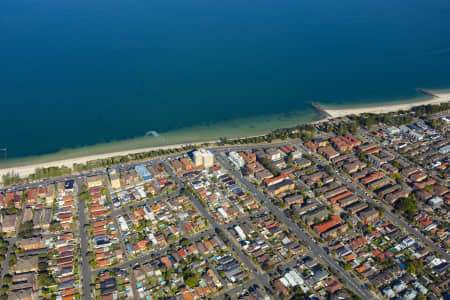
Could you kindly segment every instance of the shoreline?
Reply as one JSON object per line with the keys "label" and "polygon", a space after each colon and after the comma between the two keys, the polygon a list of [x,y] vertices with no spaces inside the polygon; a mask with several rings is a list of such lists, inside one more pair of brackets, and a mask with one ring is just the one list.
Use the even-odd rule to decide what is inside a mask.
{"label": "shoreline", "polygon": [[409,110],[413,108],[413,107],[427,105],[444,103],[445,102],[450,102],[450,92],[440,93],[438,92],[434,93],[430,91],[426,90],[418,90],[426,95],[430,96],[430,98],[425,100],[414,101],[409,103],[401,103],[385,105],[382,104],[378,106],[374,105],[370,105],[366,106],[349,108],[327,108],[326,105],[321,105],[321,109],[328,115],[325,119],[318,121],[319,122],[336,118],[344,117],[350,115],[357,115],[365,113],[369,113],[378,114],[385,113],[394,112],[402,110]]}
{"label": "shoreline", "polygon": [[113,157],[123,155],[149,151],[171,149],[191,145],[213,144],[217,142],[224,136],[228,139],[251,138],[265,135],[279,128],[289,128],[300,124],[309,123],[322,118],[318,111],[311,107],[311,113],[305,116],[303,111],[298,111],[287,113],[277,114],[246,119],[236,119],[211,125],[191,127],[165,133],[161,133],[156,137],[139,137],[118,141],[111,142],[64,150],[58,152],[40,155],[9,159],[8,161],[2,162],[0,156],[0,176],[9,173],[13,173],[22,176],[27,176],[33,173],[36,168],[44,168],[64,165],[72,168],[74,163],[84,163],[88,161]]}
{"label": "shoreline", "polygon": [[[22,165],[0,167],[0,176],[7,174],[16,174],[21,177],[28,176],[34,173],[36,169],[41,168],[55,167],[64,166],[72,168],[74,164],[83,164],[89,161],[125,155],[158,150],[163,150],[186,147],[187,146],[200,146],[204,144],[214,144],[218,142],[218,138],[200,141],[186,142],[163,145],[144,147],[137,147],[133,149],[113,151],[107,151],[103,153],[89,154],[81,155],[77,157],[56,159],[42,162],[29,163]],[[372,113],[376,114],[392,112],[403,110],[408,110],[416,106],[435,104],[439,104],[445,102],[450,102],[450,92],[434,92],[419,90],[423,93],[431,97],[426,100],[421,100],[408,103],[402,103],[386,105],[345,108],[328,108],[324,105],[312,101],[311,106],[317,111],[319,119],[310,121],[305,123],[318,123],[350,115],[356,115],[366,113]],[[259,134],[246,136],[239,136],[229,139],[256,137],[267,134],[271,130],[265,130],[267,132]]]}
{"label": "shoreline", "polygon": [[208,143],[214,143],[219,141],[217,140],[213,141],[208,141],[192,143],[177,144],[173,145],[151,147],[145,148],[140,148],[132,150],[126,150],[120,151],[101,154],[95,154],[83,156],[76,158],[63,159],[45,163],[40,163],[32,164],[21,166],[4,168],[0,169],[0,176],[8,174],[16,174],[22,177],[24,176],[28,176],[34,173],[36,169],[40,168],[57,167],[64,166],[72,168],[74,164],[82,164],[92,160],[103,159],[112,157],[151,151],[156,150],[164,150],[168,149],[181,148],[187,146],[192,145],[196,146]]}

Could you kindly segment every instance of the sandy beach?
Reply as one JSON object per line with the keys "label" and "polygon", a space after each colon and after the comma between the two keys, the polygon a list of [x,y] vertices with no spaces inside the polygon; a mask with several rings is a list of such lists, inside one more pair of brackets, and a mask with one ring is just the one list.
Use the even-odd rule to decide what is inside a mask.
{"label": "sandy beach", "polygon": [[354,114],[356,115],[364,113],[376,113],[374,114],[393,112],[401,110],[408,110],[413,107],[417,106],[442,103],[450,101],[450,93],[433,93],[434,96],[426,100],[408,103],[403,103],[388,105],[373,106],[352,108],[330,109],[323,107],[324,111],[330,115],[327,119],[329,119],[341,117]]}
{"label": "sandy beach", "polygon": [[[23,178],[34,173],[37,168],[45,168],[59,166],[66,166],[71,168],[75,164],[81,164],[89,161],[130,154],[155,150],[175,148],[180,148],[187,145],[200,145],[206,143],[214,143],[218,140],[211,140],[194,143],[186,143],[142,148],[138,148],[131,150],[118,151],[99,154],[88,155],[72,158],[57,160],[49,162],[38,163],[34,163],[26,165],[13,167],[8,167],[0,169],[0,176],[7,174],[16,174]],[[341,117],[354,114],[369,113],[381,113],[392,112],[400,110],[408,110],[415,106],[433,104],[437,104],[450,101],[450,93],[435,93],[434,96],[426,100],[408,103],[402,103],[390,105],[372,106],[355,108],[327,109],[326,107],[322,107],[323,110],[331,116],[315,122],[320,122],[335,118]]]}
{"label": "sandy beach", "polygon": [[218,141],[207,141],[205,142],[183,144],[169,145],[165,146],[142,148],[131,150],[120,151],[101,154],[89,155],[76,158],[59,160],[51,162],[41,163],[32,164],[23,166],[11,167],[0,169],[0,176],[7,174],[16,174],[21,177],[25,177],[30,175],[34,173],[36,169],[41,168],[55,167],[66,166],[72,168],[74,164],[82,164],[94,160],[107,158],[111,157],[144,152],[155,150],[167,149],[180,148],[189,145],[200,145],[206,143],[214,143]]}

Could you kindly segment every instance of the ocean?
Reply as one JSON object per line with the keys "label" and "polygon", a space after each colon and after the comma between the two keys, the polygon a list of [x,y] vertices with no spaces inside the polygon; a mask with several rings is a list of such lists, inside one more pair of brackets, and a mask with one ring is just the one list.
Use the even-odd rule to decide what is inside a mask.
{"label": "ocean", "polygon": [[[255,1],[239,0],[217,1],[195,0],[66,0],[5,0],[0,2],[0,96],[1,112],[0,148],[8,147],[8,159],[16,161],[57,152],[63,156],[181,142],[189,142],[220,137],[258,134],[275,128],[314,120],[318,114],[309,106],[312,101],[334,106],[345,106],[389,103],[422,96],[416,89],[444,89],[450,87],[450,0],[385,0],[371,1],[351,0],[335,1],[315,0]],[[155,131],[161,136],[143,138],[148,131]]]}

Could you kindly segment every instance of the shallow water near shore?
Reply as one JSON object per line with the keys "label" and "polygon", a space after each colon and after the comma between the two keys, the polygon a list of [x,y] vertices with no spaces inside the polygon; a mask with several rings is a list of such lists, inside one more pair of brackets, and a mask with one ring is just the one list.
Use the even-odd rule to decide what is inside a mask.
{"label": "shallow water near shore", "polygon": [[[415,88],[442,89],[450,87],[450,6],[448,0],[412,0],[407,3],[399,0],[361,1],[356,0],[338,1],[246,1],[236,0],[213,2],[204,0],[132,1],[111,0],[25,1],[5,0],[0,5],[0,95],[1,113],[0,148],[8,148],[8,165],[20,164],[144,147],[209,140],[224,136],[230,137],[261,134],[275,128],[289,126],[317,119],[316,113],[309,108],[312,101],[328,107],[346,107],[390,104],[394,100],[414,99],[421,96]],[[150,130],[162,134],[159,138],[141,138]]]}
{"label": "shallow water near shore", "polygon": [[197,126],[164,133],[158,133],[160,136],[145,137],[141,137],[120,141],[68,149],[51,154],[21,158],[10,159],[6,161],[0,161],[0,168],[25,165],[48,162],[85,156],[139,149],[144,148],[193,143],[215,141],[222,137],[230,138],[255,136],[267,133],[273,129],[290,127],[319,119],[321,115],[314,109],[310,107],[305,110],[284,114],[264,116],[259,118],[239,119],[221,123],[201,126]]}

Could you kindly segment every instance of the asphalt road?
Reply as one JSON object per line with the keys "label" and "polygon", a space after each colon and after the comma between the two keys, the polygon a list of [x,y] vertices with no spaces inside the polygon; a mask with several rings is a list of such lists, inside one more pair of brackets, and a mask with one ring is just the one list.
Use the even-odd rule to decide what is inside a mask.
{"label": "asphalt road", "polygon": [[[235,254],[236,253],[241,261],[245,264],[247,268],[251,271],[254,278],[259,284],[266,287],[271,290],[270,279],[268,275],[264,273],[258,272],[257,268],[254,265],[242,251],[232,238],[228,238],[231,242],[231,247]],[[219,230],[227,234],[225,226],[218,224],[211,216],[205,208],[200,202],[194,195],[190,194],[190,200],[198,210],[208,221],[215,231]],[[166,167],[166,172],[171,175],[180,187],[185,187],[184,183],[173,172],[167,165]]]}
{"label": "asphalt road", "polygon": [[[85,200],[79,200],[78,206],[79,218],[79,224],[80,248],[81,260],[82,264],[81,269],[82,275],[82,284],[83,292],[82,290],[83,299],[90,300],[91,298],[91,292],[90,288],[91,282],[91,272],[89,262],[87,257],[88,247],[88,233],[84,230],[85,225],[90,222],[86,219],[86,214],[85,210],[86,206]],[[80,194],[81,188],[81,180],[77,180],[78,195]]]}
{"label": "asphalt road", "polygon": [[[223,165],[251,191],[256,195],[258,199],[278,217],[289,228],[302,240],[308,245],[314,254],[331,267],[340,272],[340,274],[352,288],[356,292],[364,299],[370,299],[374,296],[369,294],[358,285],[354,281],[350,276],[311,239],[311,237],[297,226],[289,219],[258,190],[230,165],[227,160],[218,154],[221,152],[236,151],[240,151],[252,149],[261,149],[280,146],[286,144],[294,144],[309,153],[301,144],[298,144],[299,140],[292,141],[260,145],[245,145],[211,148],[219,160],[223,161]],[[84,225],[88,223],[84,212],[85,206],[84,201],[80,201],[79,205],[80,219],[80,239],[81,243],[80,247],[82,262],[82,277],[84,293],[84,299],[91,299],[90,293],[85,292],[90,291],[91,277],[90,267],[86,257],[88,241],[87,240],[88,235],[84,230]],[[368,201],[380,205],[384,208],[385,217],[390,220],[396,225],[403,229],[427,246],[438,253],[450,262],[450,256],[438,246],[406,222],[400,217],[391,212],[391,207],[385,204],[368,199]],[[80,182],[86,175],[101,174],[105,174],[107,169],[99,169],[89,172],[85,172],[81,174],[35,181],[35,182],[19,184],[2,189],[8,191],[15,191],[38,187],[53,183],[72,179]],[[182,154],[176,154],[159,158],[127,164],[130,167],[141,164],[147,165],[151,163],[158,163],[165,162],[169,159],[178,157]],[[131,260],[126,264],[131,266],[131,263],[145,261],[151,257],[144,255],[135,260]],[[350,185],[361,195],[365,194],[361,187]],[[179,178],[171,172],[170,173],[176,181]],[[343,177],[336,173],[338,177],[344,182]],[[320,163],[327,164],[327,162],[320,161]]]}
{"label": "asphalt road", "polygon": [[[367,193],[368,194],[373,197],[377,196],[373,192],[365,190],[357,183],[352,180],[350,183],[345,180],[344,176],[340,174],[333,168],[332,170],[334,174],[340,181],[353,189],[358,195],[364,199],[367,199],[367,202],[379,207],[380,205],[384,211],[384,217],[389,220],[395,225],[404,230],[409,234],[415,237],[419,241],[437,253],[448,261],[450,261],[450,255],[444,251],[444,250],[422,234],[421,232],[406,222],[402,217],[395,214],[390,211],[394,208],[391,206],[387,205],[381,201],[376,201],[369,197],[367,197]],[[317,158],[314,155],[315,162],[324,165],[330,165],[327,161]],[[301,148],[306,151],[303,147]]]}
{"label": "asphalt road", "polygon": [[216,158],[236,179],[240,180],[242,184],[244,184],[249,191],[253,193],[258,200],[262,203],[286,226],[304,243],[306,244],[311,251],[313,255],[326,264],[329,269],[335,270],[352,290],[363,299],[372,299],[376,296],[365,289],[361,288],[361,286],[356,283],[356,279],[351,277],[347,272],[330,257],[326,253],[314,240],[281,211],[279,208],[272,204],[270,200],[266,198],[264,194],[245,178],[242,175],[242,174],[234,169],[224,156],[218,154]]}

